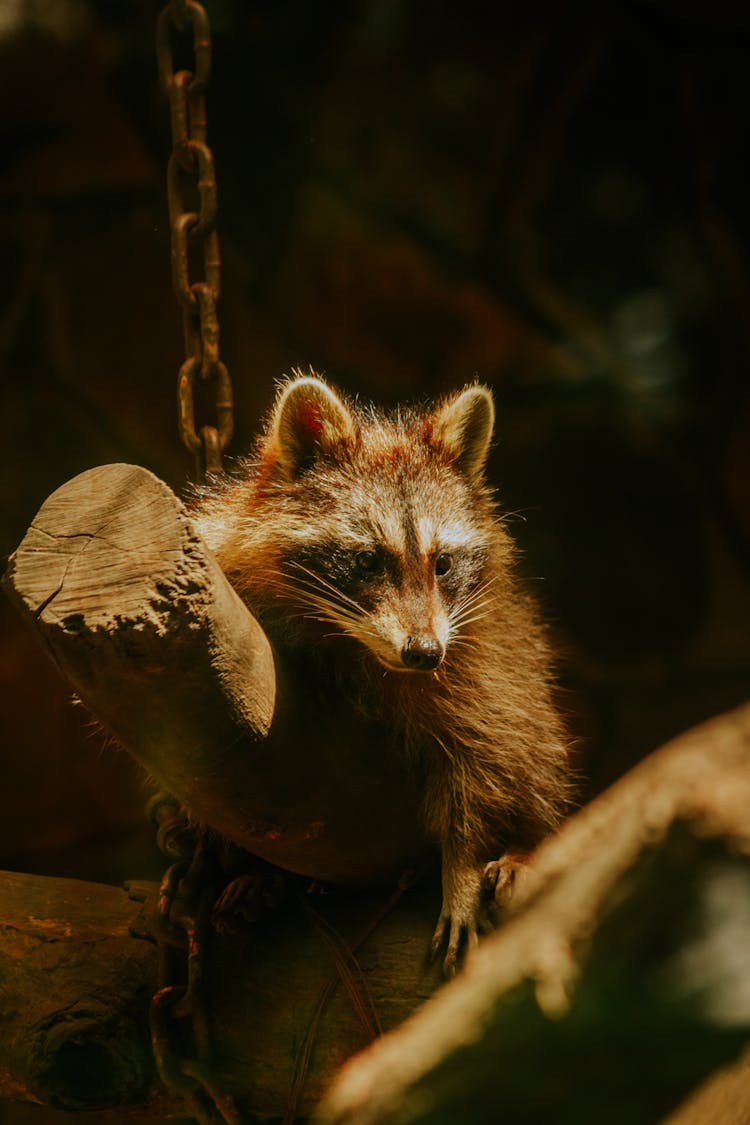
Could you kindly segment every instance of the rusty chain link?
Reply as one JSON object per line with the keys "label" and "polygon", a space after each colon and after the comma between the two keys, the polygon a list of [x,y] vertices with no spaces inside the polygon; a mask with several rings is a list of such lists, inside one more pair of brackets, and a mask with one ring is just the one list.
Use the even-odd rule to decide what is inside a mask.
{"label": "rusty chain link", "polygon": [[[241,1125],[241,1118],[232,1097],[221,1091],[212,1074],[209,1028],[204,991],[203,973],[205,940],[215,890],[205,838],[188,824],[178,802],[168,794],[158,793],[149,804],[149,813],[157,830],[157,842],[165,854],[176,860],[166,871],[159,889],[157,926],[158,964],[158,987],[152,999],[149,1020],[153,1055],[159,1076],[167,1091],[201,1125],[223,1122],[227,1125]],[[190,1054],[185,1052],[188,1038],[191,1042]]]}
{"label": "rusty chain link", "polygon": [[[176,296],[181,306],[186,358],[178,373],[178,420],[181,439],[188,450],[196,456],[199,479],[222,471],[222,454],[233,434],[233,395],[229,372],[219,358],[219,333],[216,308],[220,292],[220,253],[216,229],[217,197],[213,155],[206,141],[205,91],[211,75],[211,43],[208,16],[198,0],[169,0],[158,17],[156,43],[159,78],[170,104],[172,147],[167,173],[167,188],[171,241],[172,279]],[[213,387],[215,423],[195,426],[195,390],[203,384]],[[176,37],[191,34],[195,69],[175,69],[173,46]],[[192,280],[191,265],[200,276]]]}
{"label": "rusty chain link", "polygon": [[[220,293],[220,254],[216,229],[217,197],[213,155],[206,142],[205,92],[211,74],[211,41],[207,13],[198,0],[169,0],[159,15],[156,30],[156,51],[160,84],[170,100],[172,147],[167,170],[167,186],[173,287],[181,308],[186,358],[178,374],[178,417],[180,436],[187,449],[195,455],[198,479],[222,472],[222,453],[230,440],[233,428],[232,384],[226,367],[219,358],[219,333],[216,308]],[[159,981],[149,1012],[152,1048],[158,1074],[167,1091],[202,1125],[220,1121],[228,1125],[239,1125],[240,1117],[231,1097],[220,1092],[211,1075],[207,1012],[202,988],[205,935],[214,893],[203,837],[186,820],[177,800],[161,792],[150,801],[149,810],[160,848],[173,862],[164,875],[160,889],[158,917]],[[202,386],[213,388],[215,424],[195,425],[195,390]],[[175,69],[173,48],[180,38],[190,37],[195,69]]]}

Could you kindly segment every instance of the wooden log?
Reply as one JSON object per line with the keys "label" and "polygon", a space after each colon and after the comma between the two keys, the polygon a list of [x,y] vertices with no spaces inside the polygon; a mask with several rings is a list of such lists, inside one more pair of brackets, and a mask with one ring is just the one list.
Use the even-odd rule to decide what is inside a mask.
{"label": "wooden log", "polygon": [[[180,1113],[180,1105],[170,1103],[156,1081],[148,1031],[148,1007],[157,985],[155,883],[132,884],[130,897],[122,889],[83,882],[0,872],[0,1097],[39,1102],[71,1110],[117,1107],[161,1117]],[[300,1052],[323,991],[336,975],[331,953],[309,912],[308,901],[292,894],[286,903],[263,918],[243,936],[214,936],[206,950],[205,981],[216,1080],[223,1091],[234,1095],[245,1113],[281,1117],[289,1100]],[[405,894],[362,946],[359,959],[367,978],[367,993],[384,1029],[395,1027],[432,991],[439,979],[439,968],[424,965],[438,895],[427,886]],[[301,1092],[300,1111],[309,1114],[344,1059],[369,1041],[345,988],[339,984],[325,1009],[314,1039],[309,1072]],[[314,899],[315,912],[351,940],[381,910],[384,896],[341,891]]]}
{"label": "wooden log", "polygon": [[[728,975],[727,948],[746,949],[746,918],[750,903],[750,704],[684,734],[653,755],[576,816],[539,849],[508,923],[484,942],[457,980],[430,1000],[407,1023],[347,1064],[325,1100],[318,1119],[324,1125],[436,1125],[455,1120],[576,1123],[658,1121],[719,1064],[731,1062],[750,1033],[750,1004],[732,1009],[746,974]],[[727,1085],[747,1089],[748,1069],[740,1065],[730,1078],[707,1086],[701,1102],[705,1121],[722,1121]],[[706,895],[728,877],[730,888],[718,913]],[[705,942],[686,953],[699,923],[706,927]],[[719,933],[722,909],[736,927]]]}
{"label": "wooden log", "polygon": [[2,872],[0,883],[0,1096],[72,1109],[143,1104],[149,1098],[155,1076],[144,1013],[156,985],[156,953],[153,942],[133,935],[148,934],[143,905],[129,900],[121,888]]}
{"label": "wooden log", "polygon": [[394,879],[426,849],[418,816],[417,778],[375,725],[353,715],[348,728],[319,705],[303,672],[293,678],[279,664],[260,626],[232,589],[180,503],[168,487],[143,468],[109,464],[83,473],[56,491],[41,508],[10,563],[5,582],[8,592],[41,638],[69,683],[94,715],[195,818],[246,849],[292,871],[342,884],[375,884]]}

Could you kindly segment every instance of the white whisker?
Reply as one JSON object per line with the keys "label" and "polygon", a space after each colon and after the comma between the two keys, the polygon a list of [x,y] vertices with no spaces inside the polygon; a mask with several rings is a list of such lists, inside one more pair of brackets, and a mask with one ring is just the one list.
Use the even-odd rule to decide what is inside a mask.
{"label": "white whisker", "polygon": [[300,565],[293,564],[314,581],[300,582],[280,579],[273,583],[272,587],[277,594],[299,600],[301,609],[317,610],[322,618],[313,613],[302,614],[308,619],[329,621],[348,632],[348,626],[359,626],[366,612],[355,602],[329,583]]}
{"label": "white whisker", "polygon": [[293,562],[290,565],[312,579],[314,588],[316,586],[325,591],[329,591],[335,595],[342,603],[347,603],[359,613],[363,613],[362,607],[352,598],[339,589],[320,575],[299,563]]}
{"label": "white whisker", "polygon": [[462,613],[458,614],[451,614],[449,618],[451,626],[457,626],[463,623],[468,619],[474,619],[469,616],[477,611],[485,610],[480,616],[487,616],[496,604],[496,599],[493,599],[466,606]]}
{"label": "white whisker", "polygon": [[497,596],[484,597],[491,584],[491,581],[483,584],[474,591],[467,597],[458,602],[452,609],[449,615],[449,625],[451,634],[455,635],[466,625],[489,615],[497,603]]}
{"label": "white whisker", "polygon": [[474,648],[475,649],[479,647],[479,643],[476,639],[465,636],[460,636],[452,638],[449,642],[450,651],[458,647]]}
{"label": "white whisker", "polygon": [[495,578],[493,577],[481,584],[458,601],[454,609],[455,612],[459,612],[470,605],[485,594],[495,582]]}
{"label": "white whisker", "polygon": [[491,615],[491,610],[487,610],[484,612],[480,613],[464,618],[458,623],[461,627],[483,619]]}

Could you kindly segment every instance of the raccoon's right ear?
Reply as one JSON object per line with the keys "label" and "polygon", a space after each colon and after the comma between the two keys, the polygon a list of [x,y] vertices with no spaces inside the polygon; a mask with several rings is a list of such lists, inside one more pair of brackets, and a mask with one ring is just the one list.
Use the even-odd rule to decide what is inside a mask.
{"label": "raccoon's right ear", "polygon": [[466,388],[439,405],[430,418],[432,440],[438,442],[453,459],[457,467],[469,477],[478,476],[483,471],[489,450],[494,426],[495,411],[492,395],[488,388],[476,384]]}
{"label": "raccoon's right ear", "polygon": [[340,455],[343,445],[354,441],[357,431],[355,422],[348,408],[332,389],[315,376],[302,376],[288,382],[279,394],[268,431],[267,449],[274,462],[274,466],[288,479],[294,479],[319,457],[334,454]]}

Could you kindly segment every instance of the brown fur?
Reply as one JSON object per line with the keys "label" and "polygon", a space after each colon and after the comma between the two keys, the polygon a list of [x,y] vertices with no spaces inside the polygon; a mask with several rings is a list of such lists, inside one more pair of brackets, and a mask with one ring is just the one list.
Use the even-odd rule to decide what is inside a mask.
{"label": "brown fur", "polygon": [[[454,968],[458,947],[481,929],[480,890],[484,865],[507,851],[529,849],[561,820],[569,795],[566,741],[551,695],[548,648],[531,601],[519,587],[514,571],[514,546],[482,474],[495,415],[488,390],[471,386],[428,411],[407,411],[391,417],[347,404],[320,380],[310,376],[285,383],[254,459],[245,463],[238,479],[223,483],[201,497],[198,524],[228,576],[264,626],[275,647],[303,665],[337,701],[375,719],[387,718],[394,737],[426,780],[422,813],[426,829],[442,850],[444,905],[435,940],[448,933],[447,968]],[[445,652],[438,666],[427,671],[398,671],[401,648],[411,635],[431,637]],[[362,579],[352,559],[384,543],[381,577]],[[450,555],[452,576],[436,576],[440,552]]]}

